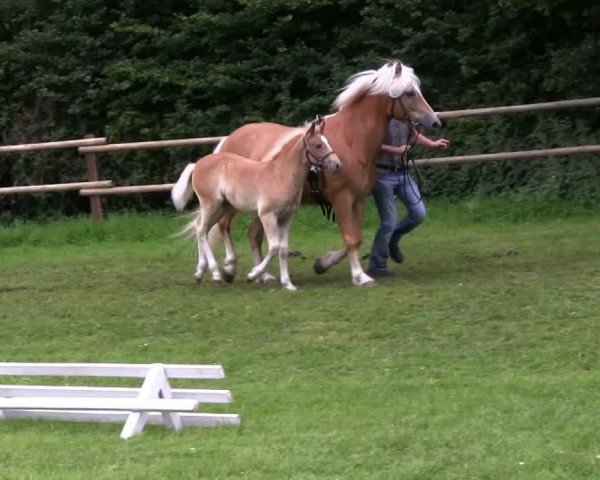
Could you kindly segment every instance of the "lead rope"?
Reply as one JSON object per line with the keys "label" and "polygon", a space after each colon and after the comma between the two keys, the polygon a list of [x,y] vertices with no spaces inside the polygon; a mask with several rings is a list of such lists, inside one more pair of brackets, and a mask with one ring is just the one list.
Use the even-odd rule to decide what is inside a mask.
{"label": "lead rope", "polygon": [[399,156],[400,160],[399,165],[397,162],[396,165],[403,175],[409,175],[410,165],[411,162],[416,175],[416,191],[412,181],[408,186],[405,178],[403,185],[405,200],[407,197],[408,187],[412,190],[413,195],[417,200],[413,202],[407,202],[408,205],[418,205],[422,200],[424,195],[422,190],[423,180],[421,173],[416,165],[414,157],[412,154],[412,150],[416,143],[420,132],[415,127],[416,134],[413,142],[409,146],[410,148],[406,150],[403,154]]}
{"label": "lead rope", "polygon": [[329,220],[333,222],[336,220],[335,213],[333,210],[332,204],[328,201],[324,195],[322,190],[319,185],[319,177],[320,169],[318,172],[312,165],[308,171],[307,179],[309,183],[311,194],[319,206],[321,210],[323,215]]}

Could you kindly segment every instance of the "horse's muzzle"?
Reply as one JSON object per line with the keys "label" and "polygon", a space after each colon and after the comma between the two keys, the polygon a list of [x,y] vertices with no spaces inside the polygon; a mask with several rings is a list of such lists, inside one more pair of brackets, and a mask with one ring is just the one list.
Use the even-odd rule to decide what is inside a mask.
{"label": "horse's muzzle", "polygon": [[330,157],[325,160],[325,165],[326,169],[335,174],[337,174],[341,171],[342,167],[341,161],[336,157]]}
{"label": "horse's muzzle", "polygon": [[442,123],[438,116],[432,113],[425,113],[417,120],[417,124],[429,130],[436,130],[442,127]]}

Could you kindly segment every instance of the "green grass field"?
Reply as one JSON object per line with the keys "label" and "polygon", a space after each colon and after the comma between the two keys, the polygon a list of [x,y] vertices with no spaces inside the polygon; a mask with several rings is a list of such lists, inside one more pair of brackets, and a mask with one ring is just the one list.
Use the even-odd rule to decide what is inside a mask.
{"label": "green grass field", "polygon": [[[170,237],[185,221],[176,215],[114,215],[100,225],[84,219],[44,224],[22,224],[0,229],[0,361],[222,363],[227,374],[225,380],[184,384],[232,389],[234,404],[206,407],[204,411],[240,413],[242,426],[170,432],[154,426],[130,441],[119,440],[119,424],[83,424],[26,420],[0,422],[0,479],[424,479],[600,479],[600,340],[600,212],[570,205],[497,201],[456,204],[431,203],[427,222],[402,242],[407,262],[392,268],[398,275],[366,290],[352,287],[347,260],[321,277],[311,272],[314,258],[341,243],[336,227],[322,219],[317,209],[302,209],[296,218],[290,247],[300,253],[289,261],[298,293],[246,283],[243,278],[251,263],[241,218],[236,233],[242,268],[234,285],[194,284],[194,246],[185,239]],[[370,203],[362,254],[367,252],[377,222]],[[40,380],[4,378],[5,383]]]}

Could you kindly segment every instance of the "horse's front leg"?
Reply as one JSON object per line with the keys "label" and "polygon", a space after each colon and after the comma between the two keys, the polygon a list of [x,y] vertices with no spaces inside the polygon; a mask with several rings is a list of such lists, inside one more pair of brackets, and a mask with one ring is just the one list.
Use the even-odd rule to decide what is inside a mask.
{"label": "horse's front leg", "polygon": [[[254,268],[263,262],[263,258],[261,245],[264,237],[264,231],[263,226],[258,216],[255,216],[252,220],[248,232],[248,237],[250,244],[253,260]],[[277,278],[267,272],[263,272],[258,278],[259,281],[263,283],[272,283],[277,281]]]}
{"label": "horse's front leg", "polygon": [[232,282],[235,276],[237,263],[237,255],[236,257],[231,237],[231,225],[235,212],[233,211],[227,213],[218,223],[219,228],[223,241],[225,249],[225,257],[223,271],[223,277],[225,281]]}
{"label": "horse's front leg", "polygon": [[339,195],[331,199],[332,203],[340,230],[344,241],[344,248],[336,251],[329,252],[315,262],[314,268],[316,273],[323,273],[334,265],[338,263],[348,254],[351,269],[352,282],[357,286],[369,286],[375,283],[373,279],[364,272],[360,263],[358,252],[358,248],[362,242],[362,212],[359,205],[356,205],[357,200],[351,195]]}
{"label": "horse's front leg", "polygon": [[364,199],[360,200],[356,199],[353,205],[354,224],[355,247],[353,250],[348,250],[348,256],[351,267],[353,282],[358,286],[370,286],[375,284],[374,279],[367,275],[362,268],[360,261],[358,250],[362,242],[362,228],[364,219],[365,205]]}

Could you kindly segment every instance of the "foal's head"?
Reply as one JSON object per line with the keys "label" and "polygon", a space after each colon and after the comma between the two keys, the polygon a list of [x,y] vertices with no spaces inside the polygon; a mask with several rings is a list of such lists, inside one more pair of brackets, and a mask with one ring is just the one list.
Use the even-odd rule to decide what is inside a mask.
{"label": "foal's head", "polygon": [[334,173],[338,173],[342,167],[342,163],[331,147],[323,132],[325,122],[322,118],[318,117],[315,121],[311,122],[302,139],[304,149],[306,153],[306,158],[311,166],[319,169],[323,167]]}

